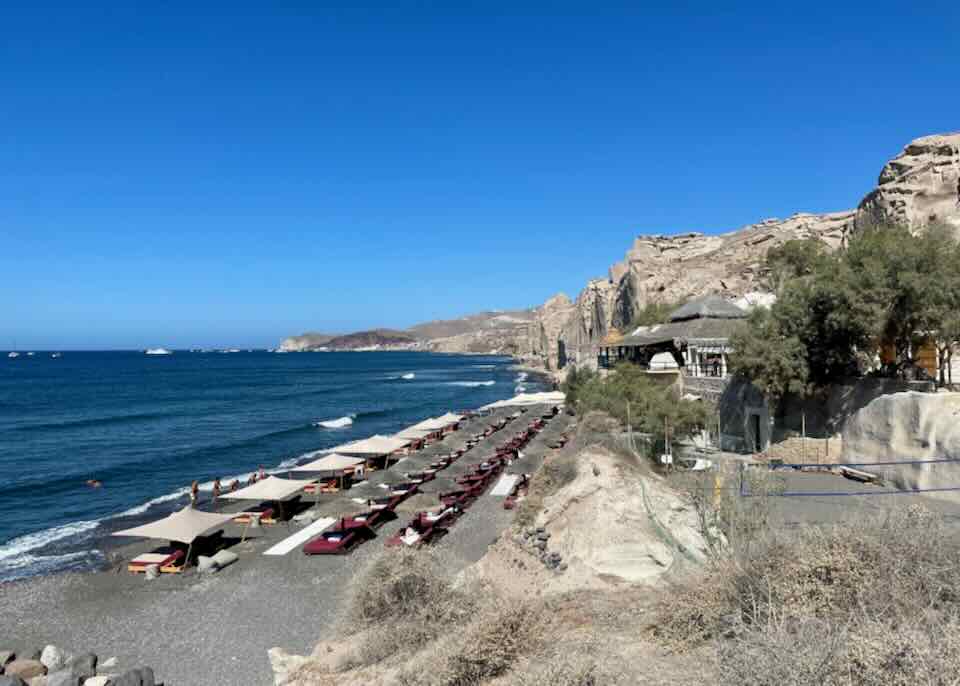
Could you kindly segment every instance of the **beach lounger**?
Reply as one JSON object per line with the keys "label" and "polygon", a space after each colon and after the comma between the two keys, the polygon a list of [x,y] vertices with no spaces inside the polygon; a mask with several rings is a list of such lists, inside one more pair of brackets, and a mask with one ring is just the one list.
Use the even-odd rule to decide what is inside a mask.
{"label": "beach lounger", "polygon": [[249,524],[255,516],[259,518],[261,524],[275,524],[276,520],[274,517],[274,510],[273,506],[267,503],[261,503],[261,504],[237,514],[233,520],[235,523],[244,524]]}
{"label": "beach lounger", "polygon": [[403,545],[411,547],[418,547],[422,545],[428,544],[441,534],[446,531],[432,524],[421,521],[418,515],[410,524],[405,527],[401,528],[396,534],[385,541],[385,545],[391,547],[399,546]]}
{"label": "beach lounger", "polygon": [[304,545],[303,552],[308,555],[333,554],[345,554],[349,552],[362,542],[376,536],[372,529],[364,522],[343,518],[335,527],[323,532],[316,538]]}
{"label": "beach lounger", "polygon": [[162,572],[166,566],[166,568],[182,567],[185,552],[181,549],[170,547],[166,547],[157,549],[151,552],[142,554],[129,561],[127,568],[129,572],[138,573],[144,573],[149,565],[157,565]]}
{"label": "beach lounger", "polygon": [[383,508],[373,509],[354,515],[346,519],[351,523],[354,522],[365,525],[373,529],[377,528],[387,521],[396,517],[392,509]]}

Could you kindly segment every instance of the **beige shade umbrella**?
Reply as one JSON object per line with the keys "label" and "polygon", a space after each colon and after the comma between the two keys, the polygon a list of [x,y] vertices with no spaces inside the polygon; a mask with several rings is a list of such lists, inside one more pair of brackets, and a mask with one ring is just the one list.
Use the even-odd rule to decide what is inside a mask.
{"label": "beige shade umbrella", "polygon": [[313,483],[317,480],[298,480],[286,479],[270,476],[251,485],[233,492],[222,493],[220,498],[243,500],[244,499],[281,502],[290,498],[302,490],[308,484]]}
{"label": "beige shade umbrella", "polygon": [[[279,505],[281,517],[285,517],[283,510],[283,501],[287,500],[297,494],[308,484],[315,483],[317,479],[301,480],[285,479],[273,476],[268,477],[242,489],[221,495],[224,499],[245,500],[276,501]],[[246,534],[251,522],[248,522],[243,531],[242,540],[245,540]]]}
{"label": "beige shade umbrella", "polygon": [[115,532],[111,535],[149,538],[175,541],[190,544],[199,536],[216,527],[221,526],[232,519],[233,515],[211,513],[200,511],[188,506],[160,520],[140,526]]}
{"label": "beige shade umbrella", "polygon": [[128,536],[175,541],[188,544],[188,548],[184,566],[189,564],[191,550],[195,539],[212,529],[221,526],[232,519],[234,515],[228,515],[204,512],[188,506],[181,510],[173,513],[160,520],[134,528],[113,532],[113,536]]}
{"label": "beige shade umbrella", "polygon": [[411,441],[409,439],[392,437],[378,435],[374,435],[369,438],[344,445],[336,448],[338,453],[346,455],[364,455],[381,456],[388,455],[409,445]]}
{"label": "beige shade umbrella", "polygon": [[[339,485],[342,490],[344,484],[344,477],[347,470],[353,471],[365,464],[365,459],[357,457],[349,457],[333,453],[319,459],[294,468],[289,472],[295,472],[332,473],[339,478]],[[319,503],[319,488],[317,491],[317,503]]]}
{"label": "beige shade umbrella", "polygon": [[463,415],[452,413],[447,413],[437,418],[437,421],[441,421],[444,422],[444,426],[449,426],[449,425],[458,423],[464,419]]}
{"label": "beige shade umbrella", "polygon": [[364,458],[350,457],[334,453],[319,459],[291,469],[290,472],[335,472],[357,467],[356,466],[364,464]]}

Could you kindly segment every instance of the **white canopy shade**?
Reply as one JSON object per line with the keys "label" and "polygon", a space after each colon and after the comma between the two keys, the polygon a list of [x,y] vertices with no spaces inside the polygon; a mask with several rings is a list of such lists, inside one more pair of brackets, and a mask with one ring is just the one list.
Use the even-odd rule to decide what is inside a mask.
{"label": "white canopy shade", "polygon": [[395,436],[400,439],[419,440],[435,432],[435,430],[416,428],[412,426],[396,434]]}
{"label": "white canopy shade", "polygon": [[338,453],[348,455],[371,455],[378,456],[387,455],[403,448],[409,445],[410,439],[374,435],[369,438],[344,445],[336,448]]}
{"label": "white canopy shade", "polygon": [[298,480],[284,479],[273,476],[270,476],[251,485],[233,492],[224,493],[220,496],[226,499],[276,501],[286,500],[297,493],[309,483],[313,483],[317,480]]}
{"label": "white canopy shade", "polygon": [[126,536],[177,541],[188,544],[192,543],[198,536],[233,519],[234,515],[228,514],[217,514],[200,511],[188,506],[160,520],[134,528],[113,532],[113,536]]}
{"label": "white canopy shade", "polygon": [[556,405],[563,404],[565,400],[565,393],[558,391],[526,394],[520,394],[510,399],[499,401],[486,405],[481,409],[494,409],[502,407],[515,406],[536,405],[541,404]]}
{"label": "white canopy shade", "polygon": [[335,472],[355,467],[364,464],[364,458],[349,457],[335,453],[333,453],[316,460],[294,468],[290,472]]}
{"label": "white canopy shade", "polygon": [[464,419],[464,416],[453,413],[447,413],[437,418],[437,421],[441,421],[444,422],[444,426],[449,426],[449,425],[458,423]]}

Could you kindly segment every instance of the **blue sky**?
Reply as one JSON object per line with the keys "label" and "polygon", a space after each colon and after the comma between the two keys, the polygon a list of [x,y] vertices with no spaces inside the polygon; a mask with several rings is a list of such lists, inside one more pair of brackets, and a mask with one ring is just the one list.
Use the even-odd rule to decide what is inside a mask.
{"label": "blue sky", "polygon": [[573,296],[588,278],[603,275],[639,233],[721,232],[772,216],[850,208],[873,185],[883,163],[917,136],[960,128],[960,10],[955,2],[808,3],[804,4],[680,2],[652,10],[641,3],[415,3],[398,1],[376,5],[309,3],[25,3],[0,9],[0,347],[66,348],[272,344],[302,330],[344,331],[374,326],[399,326],[486,309],[533,306],[560,289]]}

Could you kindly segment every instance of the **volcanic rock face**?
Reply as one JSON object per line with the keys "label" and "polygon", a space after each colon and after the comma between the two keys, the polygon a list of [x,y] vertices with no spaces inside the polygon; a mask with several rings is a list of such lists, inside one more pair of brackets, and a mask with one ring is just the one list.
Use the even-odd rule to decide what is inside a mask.
{"label": "volcanic rock face", "polygon": [[877,187],[862,200],[857,211],[857,227],[873,224],[903,224],[916,231],[927,225],[937,223],[952,226],[960,233],[960,133],[922,137],[912,142],[895,158],[885,165],[880,175]]}
{"label": "volcanic rock face", "polygon": [[816,238],[832,249],[838,248],[853,225],[854,211],[827,214],[797,214],[785,220],[771,219],[724,234],[709,236],[697,233],[637,237],[624,259],[610,267],[609,279],[591,280],[573,303],[555,296],[540,309],[531,331],[529,358],[551,370],[569,362],[580,365],[595,365],[597,344],[614,328],[624,331],[646,304],[653,302],[675,302],[714,293],[736,299],[761,290],[761,266],[767,251],[790,240]]}
{"label": "volcanic rock face", "polygon": [[523,345],[523,356],[526,360],[550,370],[555,370],[564,365],[566,361],[561,346],[560,332],[572,317],[576,307],[565,294],[559,293],[548,300],[535,311],[534,318],[530,324]]}

